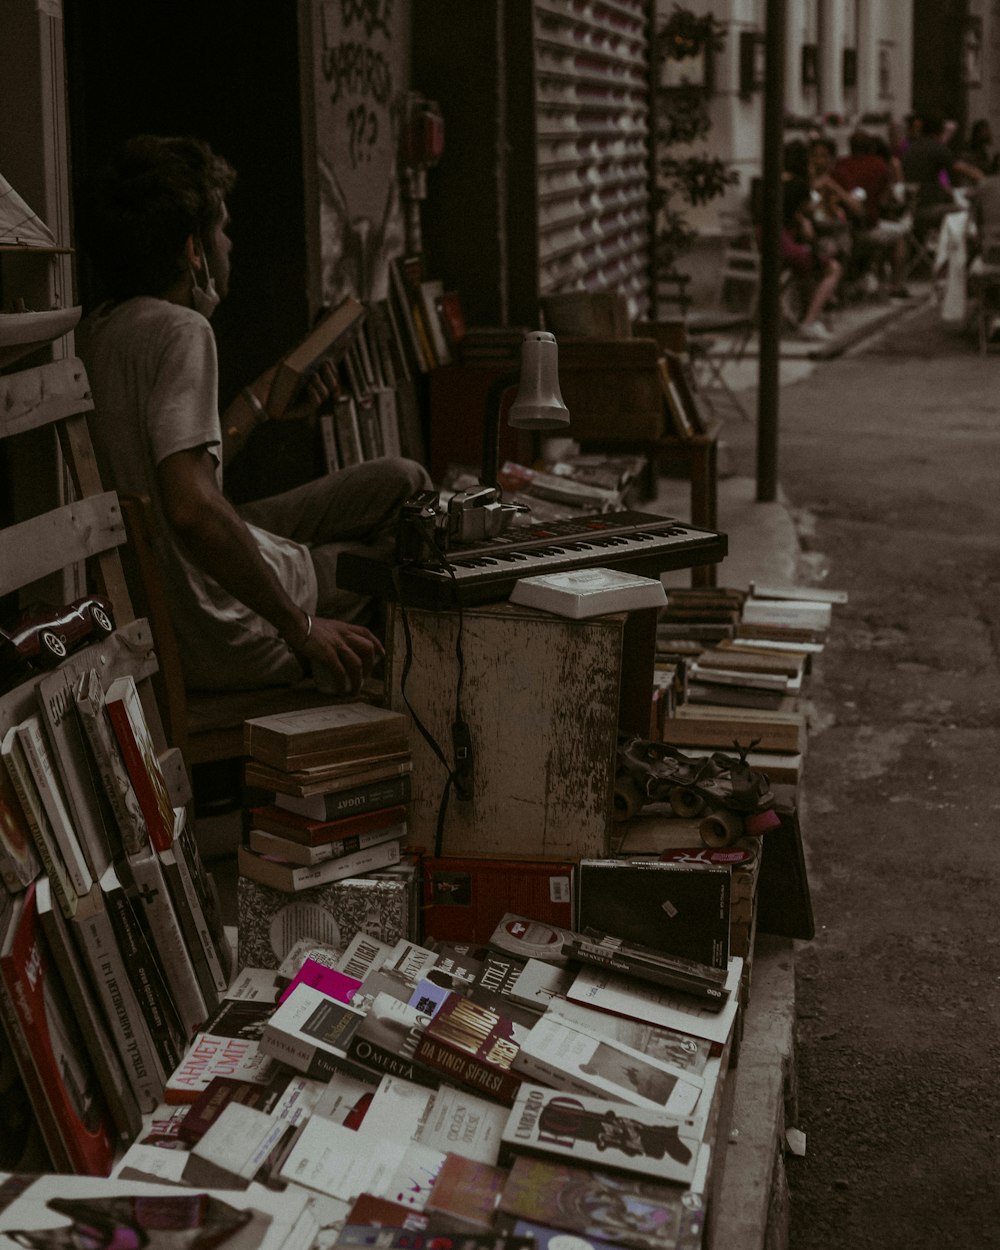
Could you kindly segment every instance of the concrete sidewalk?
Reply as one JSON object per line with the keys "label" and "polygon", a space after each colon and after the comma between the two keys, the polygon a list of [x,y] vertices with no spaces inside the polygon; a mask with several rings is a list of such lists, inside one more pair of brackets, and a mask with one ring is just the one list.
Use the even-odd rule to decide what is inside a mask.
{"label": "concrete sidewalk", "polygon": [[[755,944],[751,994],[737,1066],[729,1072],[704,1244],[706,1250],[782,1250],[789,1238],[790,1201],[785,1173],[786,1129],[795,1125],[795,973],[793,941],[758,934]],[[779,488],[776,502],[757,503],[755,479],[727,471],[726,430],[744,447],[754,431],[733,416],[722,429],[718,491],[719,528],[729,536],[729,554],[718,570],[718,584],[746,589],[754,581],[782,585],[809,584],[809,578],[794,518]],[[780,376],[782,386],[801,380],[824,361],[853,350],[889,325],[926,306],[929,287],[910,300],[886,306],[861,305],[838,314],[834,338],[822,346],[794,340],[782,341]],[[688,518],[690,505],[688,481],[661,477],[657,497],[650,510]],[[753,357],[727,370],[726,381],[746,403],[753,398],[758,362]],[[666,585],[687,585],[690,574],[683,570],[663,576]]]}

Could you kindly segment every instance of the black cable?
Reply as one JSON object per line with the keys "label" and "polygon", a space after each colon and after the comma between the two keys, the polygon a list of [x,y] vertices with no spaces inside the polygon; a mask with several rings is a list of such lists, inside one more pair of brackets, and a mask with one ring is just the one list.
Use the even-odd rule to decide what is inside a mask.
{"label": "black cable", "polygon": [[406,691],[406,687],[413,660],[413,645],[409,617],[400,575],[402,565],[393,566],[392,577],[401,614],[405,643],[404,661],[400,682],[400,693],[416,727],[446,771],[447,775],[439,804],[435,836],[434,853],[437,858],[442,855],[444,827],[450,794],[453,788],[462,798],[471,798],[471,755],[467,729],[461,709],[461,697],[464,678],[464,654],[462,644],[464,625],[464,613],[457,589],[457,582],[453,568],[434,546],[435,562],[449,574],[458,617],[456,648],[457,672],[453,732],[453,741],[458,751],[462,746],[468,754],[460,770],[450,764],[443,749],[423,722],[412,705]]}

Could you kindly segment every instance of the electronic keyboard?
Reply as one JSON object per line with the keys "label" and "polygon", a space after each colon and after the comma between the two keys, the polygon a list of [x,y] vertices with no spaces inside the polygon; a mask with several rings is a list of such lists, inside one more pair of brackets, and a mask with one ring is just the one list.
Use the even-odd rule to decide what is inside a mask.
{"label": "electronic keyboard", "polygon": [[505,600],[519,578],[591,566],[608,567],[655,578],[664,571],[720,562],[727,553],[727,535],[693,526],[672,518],[631,511],[622,511],[514,526],[501,535],[474,546],[456,546],[439,554],[440,563],[397,564],[352,552],[340,553],[337,564],[337,583],[340,588],[402,602],[415,607],[445,610]]}

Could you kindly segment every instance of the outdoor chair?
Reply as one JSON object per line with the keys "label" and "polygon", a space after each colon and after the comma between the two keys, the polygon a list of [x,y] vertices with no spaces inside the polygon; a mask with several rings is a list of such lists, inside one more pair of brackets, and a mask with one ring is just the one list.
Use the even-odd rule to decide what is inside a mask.
{"label": "outdoor chair", "polygon": [[744,359],[757,327],[760,279],[760,258],[753,232],[749,228],[736,233],[727,241],[714,299],[708,304],[696,303],[689,291],[690,275],[678,272],[663,276],[658,287],[658,313],[661,318],[675,314],[685,327],[688,351],[697,388],[717,415],[723,415],[719,408],[720,399],[746,421],[752,419],[726,376],[726,369]]}

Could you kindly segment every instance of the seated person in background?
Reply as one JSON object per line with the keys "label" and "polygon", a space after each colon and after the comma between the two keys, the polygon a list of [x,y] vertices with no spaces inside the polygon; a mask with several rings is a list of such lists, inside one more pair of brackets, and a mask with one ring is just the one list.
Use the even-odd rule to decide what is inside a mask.
{"label": "seated person in background", "polygon": [[[993,147],[991,129],[988,121],[980,118],[972,126],[968,143],[961,151],[960,158],[963,163],[978,168],[984,176],[992,176],[1000,172],[1000,158]],[[962,185],[968,185],[969,179],[962,178]]]}
{"label": "seated person in background", "polygon": [[[232,168],[196,139],[140,136],[128,142],[94,185],[86,227],[91,253],[110,298],[88,317],[81,344],[95,400],[94,443],[116,490],[150,497],[159,530],[154,537],[190,689],[225,690],[298,683],[310,670],[338,692],[355,693],[384,652],[380,640],[364,624],[373,608],[370,598],[338,590],[335,575],[337,553],[347,548],[387,556],[392,552],[397,509],[412,493],[430,484],[421,465],[391,458],[363,463],[237,510],[223,495],[216,345],[208,317],[227,292],[230,269],[227,199],[236,179]],[[311,403],[327,397],[333,377],[312,386]]]}
{"label": "seated person in background", "polygon": [[862,202],[852,194],[850,189],[837,178],[834,172],[836,157],[836,146],[830,138],[818,137],[812,140],[809,147],[809,171],[813,205],[812,220],[817,236],[817,249],[821,256],[832,255],[846,268],[851,266],[853,246],[852,227],[864,212]]}
{"label": "seated person in background", "polygon": [[899,204],[895,193],[896,184],[890,164],[878,153],[878,144],[875,136],[863,130],[856,130],[849,139],[849,155],[838,160],[831,171],[835,180],[850,191],[854,200],[862,206],[861,220],[856,224],[856,246],[859,259],[862,263],[888,254],[891,267],[891,295],[902,298],[908,296],[902,279],[906,257],[906,237],[910,223],[893,217]]}
{"label": "seated person in background", "polygon": [[954,157],[952,150],[942,139],[944,123],[936,117],[925,116],[922,121],[921,132],[909,145],[902,158],[903,175],[907,183],[916,185],[914,228],[917,235],[922,238],[927,232],[937,226],[945,215],[957,208],[951,188],[958,174],[976,183],[984,176],[976,167]]}
{"label": "seated person in background", "polygon": [[820,257],[815,246],[816,235],[812,220],[812,191],[810,182],[808,147],[800,140],[793,140],[784,149],[782,256],[784,265],[791,270],[800,288],[805,311],[799,326],[799,333],[807,338],[823,342],[831,337],[830,332],[819,318],[836,291],[842,275],[842,265],[832,256]]}

